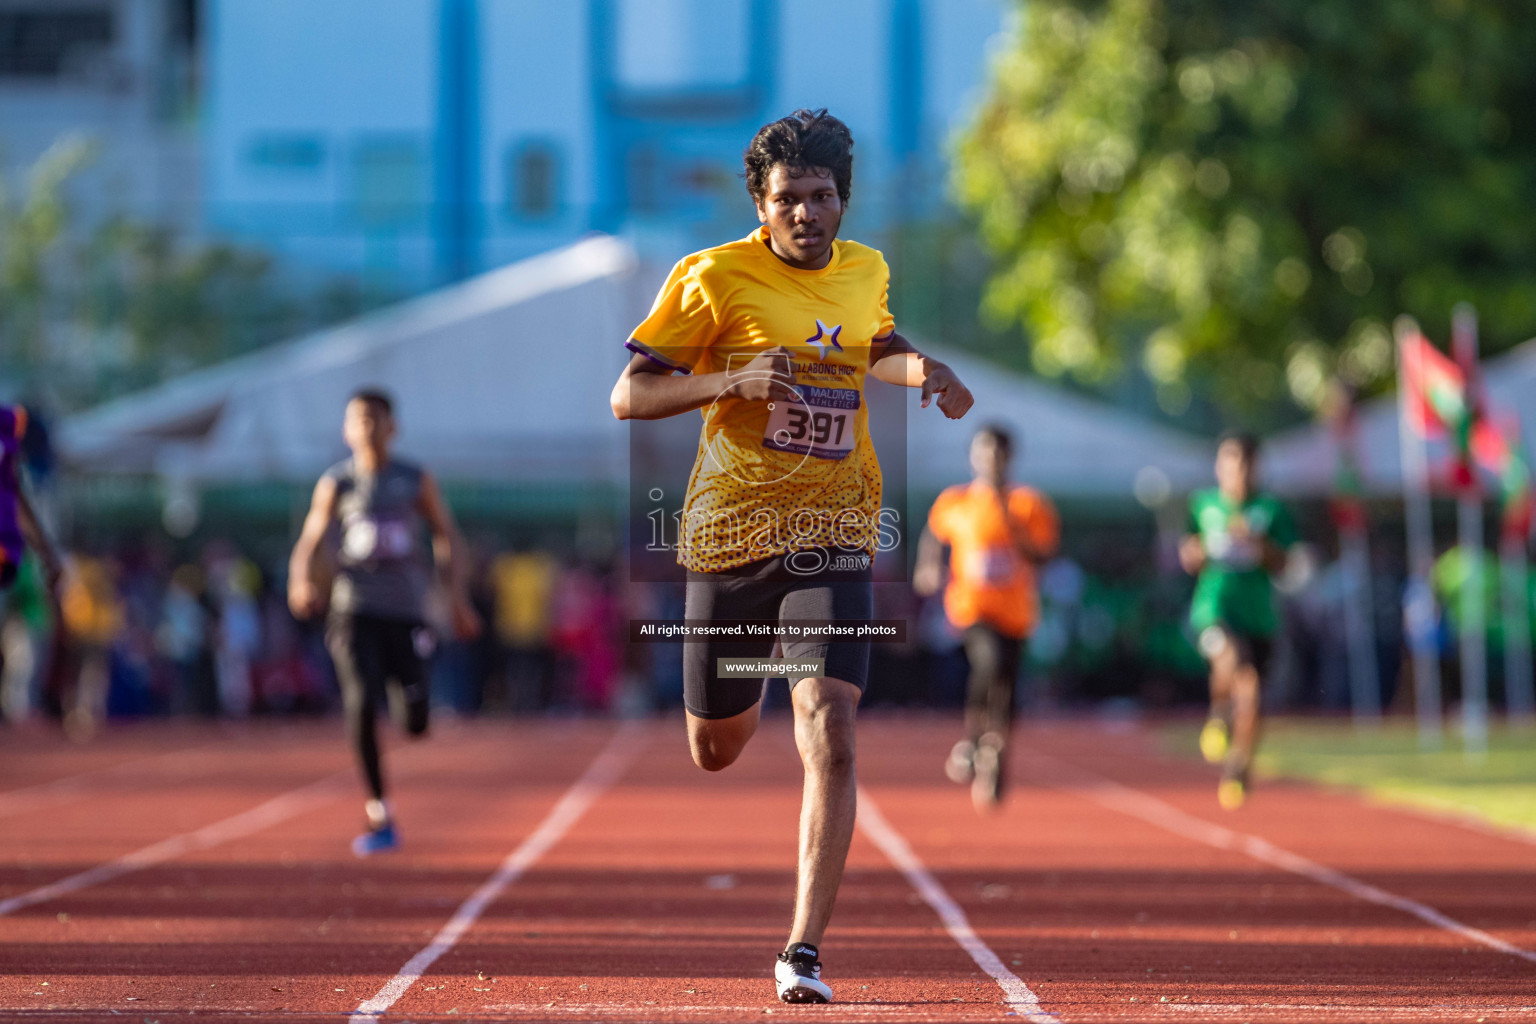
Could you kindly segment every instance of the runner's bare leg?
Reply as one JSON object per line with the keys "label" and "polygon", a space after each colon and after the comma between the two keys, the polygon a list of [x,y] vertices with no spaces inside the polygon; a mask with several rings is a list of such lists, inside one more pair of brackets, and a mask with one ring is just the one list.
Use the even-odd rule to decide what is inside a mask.
{"label": "runner's bare leg", "polygon": [[796,742],[805,772],[800,830],[795,913],[789,941],[820,945],[829,921],[846,862],[855,823],[856,793],[854,724],[860,692],[854,684],[831,678],[809,678],[801,680],[792,693]]}
{"label": "runner's bare leg", "polygon": [[1220,648],[1209,659],[1210,672],[1209,677],[1210,683],[1211,715],[1230,721],[1234,691],[1235,678],[1240,666],[1238,655],[1235,645],[1230,639],[1225,639]]}
{"label": "runner's bare leg", "polygon": [[693,758],[698,766],[708,771],[719,771],[734,763],[758,727],[761,710],[761,699],[750,708],[736,715],[721,719],[704,719],[687,712],[688,737]]}
{"label": "runner's bare leg", "polygon": [[1251,764],[1257,738],[1260,707],[1260,679],[1258,671],[1254,666],[1245,662],[1239,662],[1234,668],[1231,675],[1232,723],[1232,759],[1244,768]]}

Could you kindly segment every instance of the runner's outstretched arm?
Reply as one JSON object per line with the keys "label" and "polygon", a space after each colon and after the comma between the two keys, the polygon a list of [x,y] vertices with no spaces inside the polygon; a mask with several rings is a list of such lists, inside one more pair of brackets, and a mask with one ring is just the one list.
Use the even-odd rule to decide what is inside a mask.
{"label": "runner's outstretched arm", "polygon": [[295,616],[302,619],[311,617],[322,611],[325,602],[315,579],[314,562],[320,543],[335,517],[337,488],[335,480],[325,475],[318,481],[313,494],[312,503],[290,558],[289,571],[288,600],[290,609]]}
{"label": "runner's outstretched arm", "polygon": [[903,336],[893,331],[887,336],[874,339],[871,346],[870,373],[880,380],[898,386],[922,388],[921,408],[926,408],[936,396],[939,407],[949,419],[962,418],[975,402],[968,389],[947,365],[921,353]]}
{"label": "runner's outstretched arm", "polygon": [[660,419],[708,406],[726,392],[749,401],[763,401],[793,397],[795,382],[789,368],[789,352],[781,346],[765,351],[736,370],[711,373],[674,375],[673,369],[643,354],[635,353],[619,377],[610,397],[610,404],[616,419]]}
{"label": "runner's outstretched arm", "polygon": [[434,559],[440,578],[447,587],[451,598],[454,630],[459,639],[469,640],[480,634],[481,622],[469,598],[467,560],[462,538],[434,478],[424,470],[422,474],[419,498],[419,510],[432,532]]}

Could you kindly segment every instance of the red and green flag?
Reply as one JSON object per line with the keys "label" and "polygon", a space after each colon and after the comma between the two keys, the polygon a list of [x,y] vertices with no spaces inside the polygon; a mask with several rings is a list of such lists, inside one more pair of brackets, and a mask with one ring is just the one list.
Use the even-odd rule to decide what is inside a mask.
{"label": "red and green flag", "polygon": [[1456,488],[1468,488],[1474,485],[1472,470],[1472,436],[1476,413],[1469,399],[1465,373],[1455,361],[1437,349],[1422,333],[1417,331],[1403,340],[1402,363],[1410,423],[1422,437],[1433,438],[1448,435],[1456,452],[1451,479]]}
{"label": "red and green flag", "polygon": [[1402,359],[1410,422],[1423,437],[1438,437],[1448,431],[1454,440],[1470,442],[1470,407],[1467,400],[1465,378],[1460,367],[1448,356],[1440,351],[1420,332],[1416,332],[1403,340]]}
{"label": "red and green flag", "polygon": [[1529,536],[1536,513],[1536,491],[1528,461],[1523,450],[1519,420],[1515,417],[1500,417],[1501,424],[1496,424],[1491,416],[1478,419],[1472,431],[1471,452],[1480,464],[1499,479],[1502,497],[1502,530],[1506,539],[1523,539]]}

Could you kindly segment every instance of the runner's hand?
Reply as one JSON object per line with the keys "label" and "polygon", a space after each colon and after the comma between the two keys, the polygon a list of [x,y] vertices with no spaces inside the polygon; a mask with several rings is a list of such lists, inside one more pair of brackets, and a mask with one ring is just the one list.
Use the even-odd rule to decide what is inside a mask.
{"label": "runner's hand", "polygon": [[1185,572],[1191,575],[1197,575],[1204,566],[1206,559],[1204,546],[1199,537],[1191,535],[1185,538],[1180,544],[1178,553],[1181,565]]}
{"label": "runner's hand", "polygon": [[922,384],[920,406],[926,409],[936,395],[939,408],[948,418],[958,419],[964,416],[973,405],[974,399],[970,391],[947,366],[940,365],[927,375]]}
{"label": "runner's hand", "polygon": [[312,581],[306,578],[296,578],[290,581],[288,593],[288,601],[291,612],[299,619],[307,619],[319,614],[323,610],[324,600],[319,590]]}
{"label": "runner's hand", "polygon": [[482,622],[479,616],[468,599],[460,596],[453,601],[452,615],[454,631],[457,638],[462,641],[468,641],[477,638],[482,630]]}
{"label": "runner's hand", "polygon": [[937,593],[941,589],[943,582],[943,574],[941,566],[920,564],[914,570],[912,583],[914,591],[920,596],[927,597]]}
{"label": "runner's hand", "polygon": [[731,390],[745,400],[762,402],[796,398],[795,380],[791,367],[791,353],[782,346],[776,346],[762,352],[739,369],[728,372],[728,379],[732,380]]}

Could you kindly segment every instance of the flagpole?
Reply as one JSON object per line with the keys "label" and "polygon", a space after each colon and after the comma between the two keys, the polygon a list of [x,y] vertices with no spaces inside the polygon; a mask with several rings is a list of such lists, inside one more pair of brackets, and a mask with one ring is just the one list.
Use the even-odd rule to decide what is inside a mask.
{"label": "flagpole", "polygon": [[[1487,662],[1487,611],[1485,603],[1483,505],[1468,445],[1462,444],[1458,456],[1464,465],[1458,481],[1458,546],[1466,571],[1460,596],[1459,658],[1461,671],[1461,702],[1464,751],[1470,759],[1486,756],[1488,740]],[[1478,357],[1477,316],[1469,303],[1458,303],[1453,312],[1452,350],[1466,383],[1468,424],[1477,422],[1482,413],[1477,361]]]}
{"label": "flagpole", "polygon": [[1433,543],[1425,437],[1410,415],[1409,374],[1406,364],[1410,349],[1409,342],[1420,333],[1413,318],[1401,315],[1393,324],[1397,346],[1399,386],[1398,391],[1400,456],[1404,493],[1406,536],[1408,552],[1408,574],[1404,595],[1404,620],[1414,674],[1416,713],[1420,748],[1438,748],[1442,739],[1441,708],[1441,683],[1435,638],[1436,626],[1435,599],[1429,581],[1433,566]]}
{"label": "flagpole", "polygon": [[1343,620],[1347,651],[1353,722],[1358,729],[1379,723],[1381,715],[1380,678],[1376,652],[1369,546],[1358,447],[1358,428],[1353,390],[1337,380],[1327,412],[1335,441],[1339,470],[1333,502],[1340,547],[1340,564],[1343,586]]}
{"label": "flagpole", "polygon": [[1500,588],[1504,627],[1505,689],[1507,720],[1513,725],[1528,729],[1536,724],[1536,681],[1533,676],[1528,547],[1536,501],[1530,467],[1526,460],[1521,419],[1517,413],[1501,422],[1506,431],[1503,463],[1500,469],[1503,486],[1503,504],[1500,529]]}

